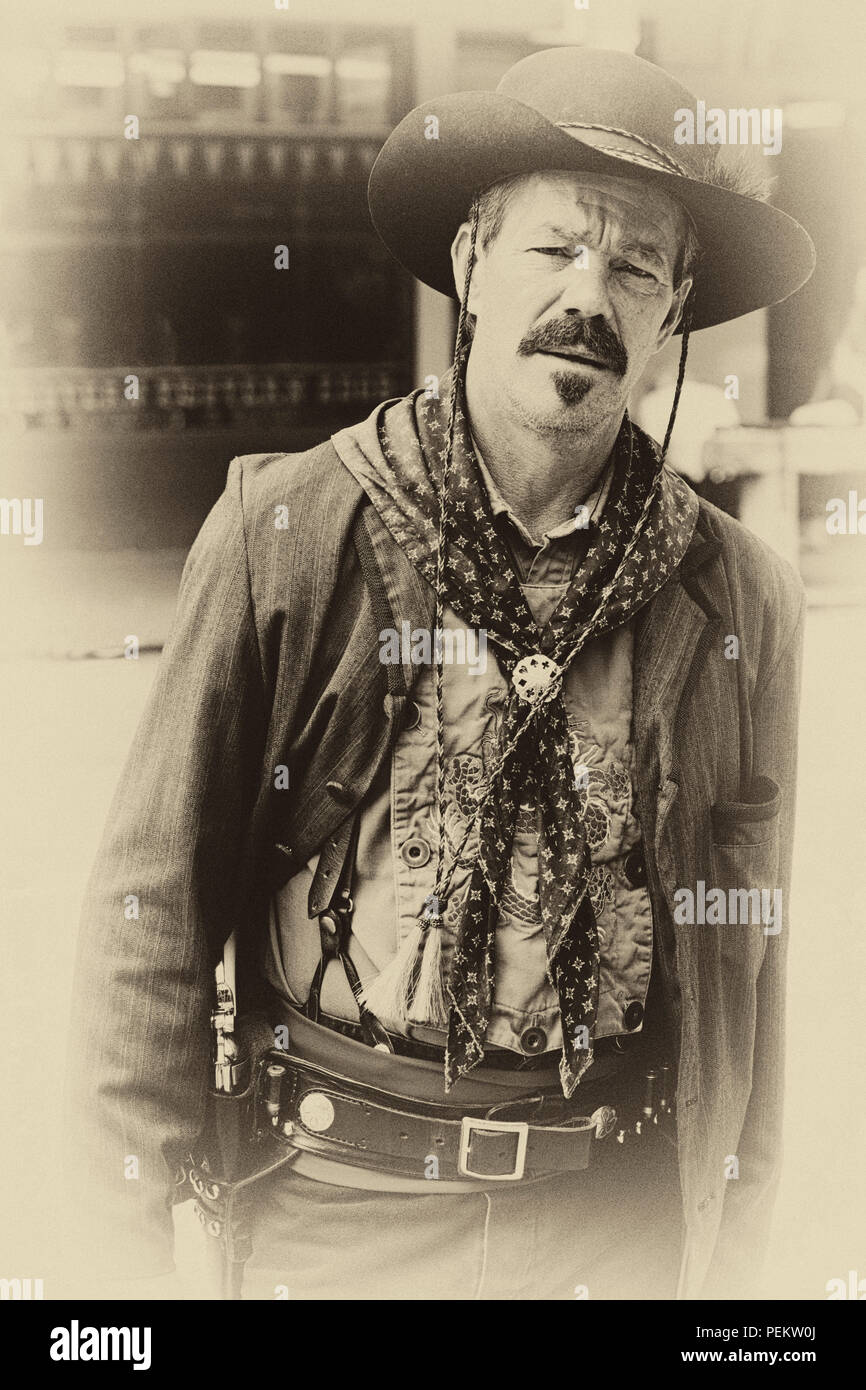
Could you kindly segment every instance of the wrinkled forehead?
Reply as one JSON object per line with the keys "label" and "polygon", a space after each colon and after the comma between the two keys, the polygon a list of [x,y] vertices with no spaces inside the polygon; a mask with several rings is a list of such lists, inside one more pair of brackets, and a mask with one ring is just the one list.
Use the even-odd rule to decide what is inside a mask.
{"label": "wrinkled forehead", "polygon": [[506,238],[520,237],[553,225],[572,232],[579,239],[589,236],[601,237],[605,232],[653,243],[673,256],[681,246],[687,230],[687,217],[682,207],[672,198],[637,177],[582,174],[564,170],[528,175],[514,186],[503,221],[502,232]]}

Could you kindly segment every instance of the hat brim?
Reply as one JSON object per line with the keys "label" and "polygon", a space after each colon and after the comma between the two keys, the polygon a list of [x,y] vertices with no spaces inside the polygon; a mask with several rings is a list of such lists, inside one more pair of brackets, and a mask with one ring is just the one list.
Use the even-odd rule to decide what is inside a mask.
{"label": "hat brim", "polygon": [[[667,193],[686,208],[694,222],[702,251],[695,278],[692,329],[709,327],[785,300],[806,282],[815,266],[815,249],[809,234],[794,218],[767,203],[703,181],[654,168],[603,151],[557,127],[530,106],[498,92],[462,92],[438,98],[411,111],[388,137],[371,170],[367,198],[374,227],[392,254],[414,276],[437,291],[457,299],[449,251],[458,227],[468,217],[472,196],[504,178],[550,169],[636,177]],[[426,138],[431,115],[438,119],[437,138]]]}

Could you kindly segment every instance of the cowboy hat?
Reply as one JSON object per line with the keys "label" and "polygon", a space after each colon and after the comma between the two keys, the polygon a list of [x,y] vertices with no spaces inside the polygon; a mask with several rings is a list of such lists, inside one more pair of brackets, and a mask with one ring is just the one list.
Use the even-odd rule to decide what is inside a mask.
{"label": "cowboy hat", "polygon": [[788,298],[810,277],[816,261],[812,239],[796,220],[746,191],[738,191],[738,176],[703,145],[676,144],[674,134],[684,109],[695,110],[695,96],[662,69],[629,53],[564,46],[534,53],[507,70],[495,91],[468,91],[431,100],[411,111],[390,134],[371,169],[367,197],[374,226],[394,257],[417,278],[444,294],[456,297],[449,249],[458,227],[468,216],[473,196],[505,178],[547,170],[636,176],[670,195],[690,213],[701,249],[693,291],[692,328],[709,327]]}

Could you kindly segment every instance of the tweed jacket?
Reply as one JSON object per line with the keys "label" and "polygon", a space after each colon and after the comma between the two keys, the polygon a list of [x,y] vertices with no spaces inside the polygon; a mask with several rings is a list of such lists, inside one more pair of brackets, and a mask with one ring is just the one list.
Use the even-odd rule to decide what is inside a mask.
{"label": "tweed jacket", "polygon": [[[318,851],[338,864],[342,829],[389,753],[411,690],[413,669],[380,663],[378,633],[387,624],[433,625],[433,592],[395,544],[329,441],[301,455],[250,455],[232,461],[225,488],[192,547],[183,575],[175,624],[119,784],[86,895],[79,938],[72,1020],[70,1092],[77,1150],[92,1180],[101,1232],[93,1233],[130,1273],[155,1274],[172,1269],[172,1176],[201,1129],[209,1077],[213,971],[226,938],[237,929],[240,1009],[254,1001],[272,884]],[[685,1235],[679,1297],[743,1296],[767,1227],[780,1160],[784,1014],[803,592],[795,571],[738,523],[704,502],[684,563],[636,619],[633,697],[636,803],[645,849],[659,963],[679,1040],[679,1160]],[[701,881],[724,889],[781,888],[785,915],[777,935],[753,926],[677,925],[672,907],[675,890]],[[125,1180],[127,1156],[137,1156],[137,1181]],[[739,1161],[739,1178],[726,1179],[731,1154]]]}

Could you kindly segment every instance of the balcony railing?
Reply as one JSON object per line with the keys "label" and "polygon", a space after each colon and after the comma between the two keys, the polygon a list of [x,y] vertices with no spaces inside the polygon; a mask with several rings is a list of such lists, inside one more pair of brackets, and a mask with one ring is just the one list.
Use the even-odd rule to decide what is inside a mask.
{"label": "balcony railing", "polygon": [[0,141],[0,180],[37,186],[78,185],[123,180],[143,184],[167,178],[184,182],[196,177],[208,181],[283,182],[288,176],[302,184],[366,179],[387,132],[360,134],[320,127],[314,135],[287,131],[277,126],[220,132],[179,127],[145,128],[138,139],[125,139],[120,129],[114,133],[38,131],[7,132]]}
{"label": "balcony railing", "polygon": [[385,398],[402,394],[407,390],[406,367],[391,363],[353,364],[303,364],[120,368],[18,369],[0,372],[0,429],[7,433],[40,430],[101,431],[186,430],[232,428],[250,421],[260,425],[302,426],[328,422],[351,410],[357,417]]}
{"label": "balcony railing", "polygon": [[0,212],[0,245],[11,252],[74,244],[89,233],[134,245],[151,239],[212,240],[254,231],[263,222],[276,223],[298,239],[314,234],[321,240],[374,241],[365,198],[366,183],[384,136],[320,129],[313,135],[294,133],[275,127],[241,133],[202,131],[178,127],[143,130],[139,140],[126,140],[121,133],[7,132],[0,140],[0,184],[5,192]]}

